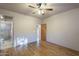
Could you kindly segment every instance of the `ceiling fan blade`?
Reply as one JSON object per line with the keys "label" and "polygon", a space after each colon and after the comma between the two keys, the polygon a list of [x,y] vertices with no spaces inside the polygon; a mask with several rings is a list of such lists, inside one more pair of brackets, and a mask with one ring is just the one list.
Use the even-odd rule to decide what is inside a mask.
{"label": "ceiling fan blade", "polygon": [[27,7],[35,8],[35,7],[30,5]]}
{"label": "ceiling fan blade", "polygon": [[48,9],[50,8],[44,10],[53,11],[53,9],[52,8]]}

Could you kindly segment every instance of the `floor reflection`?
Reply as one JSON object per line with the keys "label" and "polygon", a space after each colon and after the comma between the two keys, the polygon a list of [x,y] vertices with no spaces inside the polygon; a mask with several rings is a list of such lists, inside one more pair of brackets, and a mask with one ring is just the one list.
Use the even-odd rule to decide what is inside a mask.
{"label": "floor reflection", "polygon": [[7,53],[9,54],[5,54],[9,56],[9,55],[12,56],[61,56],[59,55],[64,56],[69,56],[67,55],[71,56],[75,55],[79,55],[79,52],[77,51],[76,51],[66,48],[53,44],[52,44],[48,42],[43,41],[41,42],[40,43],[39,47],[35,44],[38,44],[36,42],[28,44],[28,46],[27,48],[25,44],[25,46],[23,45],[19,46],[15,48],[5,49],[4,52]]}

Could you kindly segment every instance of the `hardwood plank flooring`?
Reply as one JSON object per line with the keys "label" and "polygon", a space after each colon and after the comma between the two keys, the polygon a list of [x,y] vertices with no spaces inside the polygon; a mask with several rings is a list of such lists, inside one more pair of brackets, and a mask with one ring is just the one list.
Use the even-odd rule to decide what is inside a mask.
{"label": "hardwood plank flooring", "polygon": [[48,42],[42,41],[38,47],[36,43],[34,43],[28,44],[28,47],[24,46],[19,46],[15,48],[11,48],[1,51],[4,52],[4,55],[9,56],[79,56],[79,52],[77,51],[72,50],[67,48],[62,47],[55,44],[52,44]]}

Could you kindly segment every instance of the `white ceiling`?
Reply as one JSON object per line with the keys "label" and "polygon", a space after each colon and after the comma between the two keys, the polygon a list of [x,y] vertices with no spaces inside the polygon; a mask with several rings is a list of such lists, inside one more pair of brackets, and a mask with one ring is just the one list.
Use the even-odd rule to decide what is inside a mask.
{"label": "white ceiling", "polygon": [[[12,11],[23,14],[33,16],[41,19],[45,19],[46,18],[59,13],[67,11],[72,9],[79,8],[79,3],[53,3],[47,4],[47,8],[50,8],[48,7],[53,8],[53,11],[47,11],[45,15],[33,14],[31,13],[36,10],[34,9],[26,6],[29,4],[25,3],[0,3],[0,8]],[[32,3],[32,5],[36,5],[34,4]]]}

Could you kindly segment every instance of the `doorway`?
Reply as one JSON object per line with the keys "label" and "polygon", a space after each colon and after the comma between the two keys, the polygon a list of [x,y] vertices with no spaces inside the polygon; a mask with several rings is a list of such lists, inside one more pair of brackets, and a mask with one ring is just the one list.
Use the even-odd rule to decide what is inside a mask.
{"label": "doorway", "polygon": [[47,27],[46,29],[46,24],[41,24],[41,41],[46,41],[46,31]]}
{"label": "doorway", "polygon": [[13,45],[13,22],[12,21],[8,21],[0,20],[0,55],[3,55],[8,54],[4,51],[2,50],[4,50],[12,47]]}

